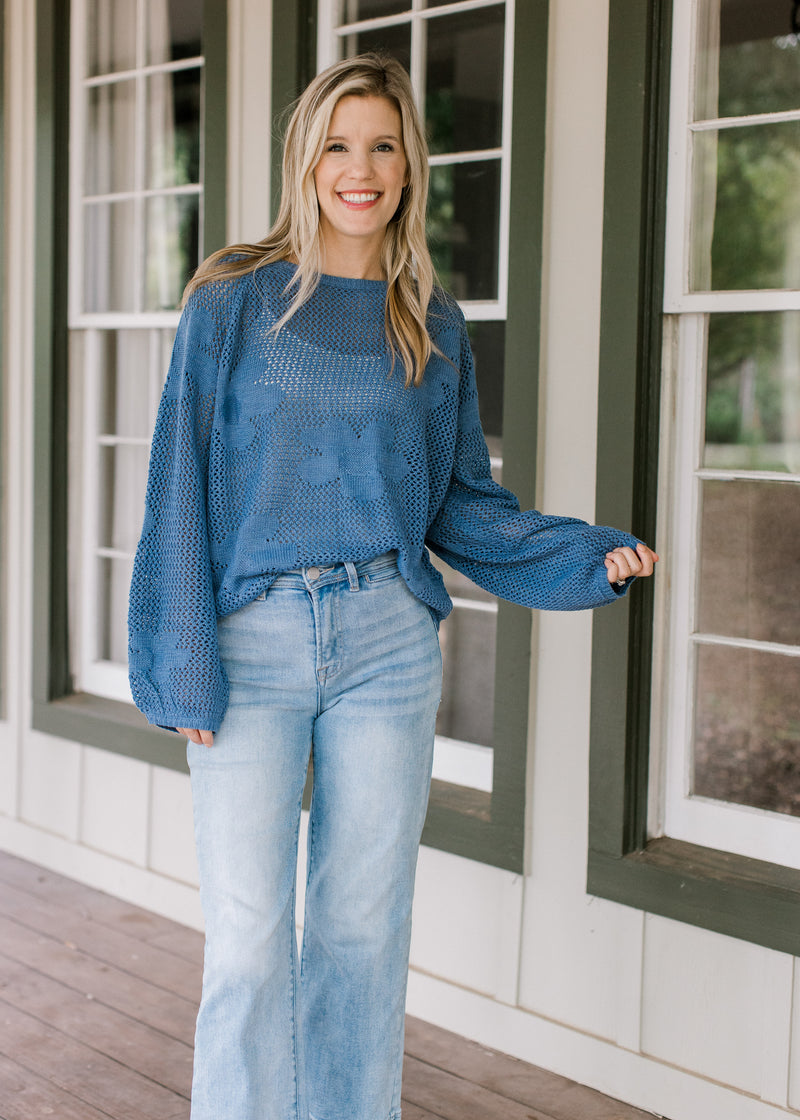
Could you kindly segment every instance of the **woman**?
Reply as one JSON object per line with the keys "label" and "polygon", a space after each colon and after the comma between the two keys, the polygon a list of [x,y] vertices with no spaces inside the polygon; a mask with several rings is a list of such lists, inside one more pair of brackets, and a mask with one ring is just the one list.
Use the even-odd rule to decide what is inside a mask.
{"label": "woman", "polygon": [[[417,853],[427,802],[441,673],[437,626],[452,606],[425,546],[494,593],[537,608],[586,609],[617,599],[633,576],[651,575],[657,556],[627,533],[520,509],[513,496],[493,482],[479,419],[472,359],[458,305],[436,288],[424,234],[428,155],[406,72],[392,59],[369,55],[337,64],[316,78],[299,100],[285,140],[282,205],[276,224],[261,244],[231,247],[208,258],[189,286],[153,440],[145,519],[133,577],[130,614],[131,681],[134,697],[151,722],[177,729],[187,737],[206,940],[203,994],[197,1027],[192,1112],[194,1120],[398,1120],[412,893]],[[295,871],[301,800],[312,743],[314,766],[302,959],[298,960],[294,931]]]}

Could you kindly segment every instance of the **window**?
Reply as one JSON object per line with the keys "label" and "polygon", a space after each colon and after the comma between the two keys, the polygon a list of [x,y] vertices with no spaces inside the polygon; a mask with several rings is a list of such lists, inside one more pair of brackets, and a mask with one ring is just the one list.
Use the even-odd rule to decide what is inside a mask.
{"label": "window", "polygon": [[[430,151],[431,175],[427,233],[441,283],[458,298],[466,317],[475,359],[483,422],[496,479],[502,482],[505,338],[508,297],[508,248],[514,4],[495,0],[442,4],[389,0],[332,0],[319,5],[318,69],[338,59],[373,49],[385,49],[408,68],[418,105],[423,109]],[[432,556],[444,577],[455,608],[440,630],[444,667],[443,698],[438,717],[434,775],[434,802],[447,785],[472,812],[488,813],[494,766],[495,654],[498,619],[498,600]]]}
{"label": "window", "polygon": [[174,332],[183,283],[199,259],[225,242],[225,160],[206,160],[207,152],[226,151],[227,11],[224,0],[72,0],[71,4],[37,0],[37,199],[35,366],[36,421],[35,614],[33,725],[40,730],[177,768],[185,768],[184,752],[173,736],[149,727],[129,701],[124,634],[130,569],[143,506],[149,439]]}
{"label": "window", "polygon": [[[609,618],[595,617],[588,891],[793,954],[799,949],[800,868],[796,860],[800,660],[796,573],[775,561],[798,538],[797,340],[800,300],[794,262],[800,161],[800,52],[790,4],[731,0],[649,0],[635,11],[621,0],[611,0],[598,472],[598,520],[633,514],[634,531],[653,539],[657,512],[663,568],[654,584]],[[614,473],[623,455],[631,465],[628,483]]]}

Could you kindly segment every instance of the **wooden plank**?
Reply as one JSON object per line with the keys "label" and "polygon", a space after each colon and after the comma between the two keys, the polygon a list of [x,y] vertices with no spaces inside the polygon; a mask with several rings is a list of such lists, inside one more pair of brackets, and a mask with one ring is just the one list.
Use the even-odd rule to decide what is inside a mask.
{"label": "wooden plank", "polygon": [[0,891],[0,915],[18,922],[36,933],[55,938],[78,948],[89,946],[94,957],[194,1002],[200,998],[200,977],[195,963],[99,923],[89,917],[30,894],[7,883]]}
{"label": "wooden plank", "polygon": [[19,1010],[165,1087],[188,1099],[191,1090],[193,1048],[109,1007],[99,998],[92,999],[0,954],[0,988],[4,1000]]}
{"label": "wooden plank", "polygon": [[435,1113],[447,1120],[553,1120],[546,1113],[533,1106],[520,1103],[413,1057],[407,1055],[404,1064],[404,1095],[411,1102]]}
{"label": "wooden plank", "polygon": [[142,979],[93,958],[73,945],[42,935],[32,937],[29,929],[0,916],[0,943],[6,956],[92,998],[96,999],[184,1043],[192,1044],[197,1005],[163,988],[150,984]]}
{"label": "wooden plank", "polygon": [[0,1117],[4,1120],[33,1120],[40,1117],[54,1116],[59,1120],[109,1120],[109,1113],[99,1111],[27,1069],[0,1055]]}
{"label": "wooden plank", "polygon": [[652,1115],[615,1100],[587,1087],[504,1054],[409,1016],[406,1021],[406,1053],[423,1061],[527,1106],[537,1107],[554,1120],[648,1120],[652,1120]]}
{"label": "wooden plank", "polygon": [[415,1018],[406,1017],[406,1054],[525,1106],[539,1108],[551,1120],[636,1120],[652,1120],[652,1115],[617,1101],[587,1087],[486,1047]]}
{"label": "wooden plank", "polygon": [[24,1069],[39,1076],[46,1070],[47,1080],[67,1093],[117,1120],[173,1120],[180,1116],[188,1116],[188,1103],[176,1093],[157,1084],[93,1049],[48,1026],[32,1016],[23,1013],[0,999],[0,1052]]}
{"label": "wooden plank", "polygon": [[403,1120],[447,1120],[440,1115],[433,1113],[414,1104],[409,1102],[403,1097],[402,1104],[402,1110]]}

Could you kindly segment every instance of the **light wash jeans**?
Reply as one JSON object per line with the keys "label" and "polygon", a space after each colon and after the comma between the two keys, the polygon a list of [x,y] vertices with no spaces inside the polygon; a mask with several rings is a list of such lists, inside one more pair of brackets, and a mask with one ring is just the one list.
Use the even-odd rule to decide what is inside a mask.
{"label": "light wash jeans", "polygon": [[[436,626],[429,611],[407,588],[391,553],[370,561],[282,574],[265,595],[219,622],[220,651],[231,685],[229,710],[211,748],[188,743],[206,944],[202,999],[197,1023],[191,1120],[399,1120],[403,1033],[414,875],[430,785],[435,717],[441,694],[441,661]],[[297,848],[302,794],[312,742],[314,783],[309,825],[307,883],[302,956],[299,962],[294,923]]]}

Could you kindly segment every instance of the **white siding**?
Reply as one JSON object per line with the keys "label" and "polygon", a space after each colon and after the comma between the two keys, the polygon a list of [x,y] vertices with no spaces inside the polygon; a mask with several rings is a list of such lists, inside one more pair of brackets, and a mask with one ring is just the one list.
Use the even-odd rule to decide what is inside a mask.
{"label": "white siding", "polygon": [[[591,616],[541,615],[534,650],[534,707],[530,746],[531,826],[525,878],[425,848],[420,859],[408,1009],[433,1021],[676,1120],[775,1120],[800,1107],[800,980],[789,957],[585,895]],[[0,846],[197,927],[200,923],[187,777],[30,730],[32,475],[32,283],[29,246],[33,243],[33,5],[26,0],[7,0],[7,70],[8,276],[4,456],[7,530],[4,540],[4,719],[0,724]],[[601,253],[607,0],[556,0],[551,9],[539,503],[546,509],[591,518],[593,508]],[[269,5],[260,0],[231,0],[230,238],[259,237],[267,224],[269,175]]]}

